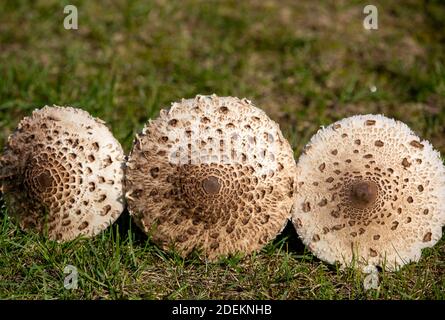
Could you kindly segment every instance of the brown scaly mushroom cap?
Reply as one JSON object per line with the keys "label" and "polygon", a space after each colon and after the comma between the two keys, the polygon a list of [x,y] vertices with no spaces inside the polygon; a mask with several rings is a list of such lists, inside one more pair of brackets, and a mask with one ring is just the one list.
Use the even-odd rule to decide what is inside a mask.
{"label": "brown scaly mushroom cap", "polygon": [[45,107],[33,112],[31,116],[23,119],[16,130],[9,138],[3,155],[0,159],[0,185],[9,213],[23,229],[34,229],[42,233],[47,230],[49,238],[60,241],[70,240],[80,235],[94,236],[114,222],[124,209],[123,192],[123,177],[124,155],[121,146],[101,120],[92,117],[85,111],[69,107]]}
{"label": "brown scaly mushroom cap", "polygon": [[195,248],[201,249],[210,260],[215,260],[218,256],[239,252],[249,253],[262,247],[282,230],[290,217],[295,173],[295,163],[292,150],[279,128],[263,111],[252,105],[250,100],[218,96],[202,96],[172,104],[170,110],[161,110],[159,118],[149,121],[141,134],[137,136],[127,163],[126,185],[129,211],[143,230],[153,236],[153,240],[165,249],[173,245],[184,257]]}
{"label": "brown scaly mushroom cap", "polygon": [[435,151],[428,141],[422,141],[403,123],[378,115],[361,115],[344,119],[320,130],[311,140],[297,163],[297,191],[293,211],[293,222],[302,240],[317,257],[330,263],[340,262],[343,266],[348,265],[353,261],[361,265],[382,266],[389,270],[394,270],[411,261],[418,261],[421,256],[421,249],[432,246],[442,237],[442,227],[445,223],[445,170],[439,153]]}

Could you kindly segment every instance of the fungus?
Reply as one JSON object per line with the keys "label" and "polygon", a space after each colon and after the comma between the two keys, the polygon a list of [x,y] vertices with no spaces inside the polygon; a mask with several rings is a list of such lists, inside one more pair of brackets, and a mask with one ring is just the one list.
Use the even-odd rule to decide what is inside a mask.
{"label": "fungus", "polygon": [[47,233],[49,238],[58,241],[68,241],[80,235],[94,236],[114,222],[124,209],[123,194],[123,175],[124,155],[121,146],[101,120],[93,118],[85,111],[69,107],[45,107],[39,110],[35,110],[30,117],[26,117],[19,123],[18,127],[8,139],[4,152],[0,160],[0,187],[10,215],[25,230],[32,229],[42,233]]}
{"label": "fungus", "polygon": [[290,217],[293,200],[295,165],[292,149],[282,134],[278,125],[247,100],[230,97],[202,96],[172,104],[170,110],[162,110],[158,118],[150,121],[136,138],[127,163],[126,182],[128,207],[137,224],[158,244],[165,249],[173,247],[184,257],[195,248],[202,251],[209,260],[215,260],[220,256],[239,252],[248,253],[261,248],[281,231]]}
{"label": "fungus", "polygon": [[303,241],[317,257],[330,263],[340,262],[344,266],[355,262],[361,265],[371,265],[384,267],[389,270],[395,270],[407,263],[420,260],[422,248],[433,246],[442,237],[442,227],[445,223],[445,170],[439,154],[428,141],[422,141],[403,123],[378,115],[361,115],[344,119],[321,130],[313,136],[297,164],[297,181],[303,182],[295,197],[292,220],[297,231]]}

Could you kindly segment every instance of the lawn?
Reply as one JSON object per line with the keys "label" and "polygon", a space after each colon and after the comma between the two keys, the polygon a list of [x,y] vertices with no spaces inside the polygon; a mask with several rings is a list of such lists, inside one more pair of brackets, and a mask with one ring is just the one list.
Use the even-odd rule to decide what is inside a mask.
{"label": "lawn", "polygon": [[[52,104],[80,107],[105,120],[126,151],[130,150],[133,138],[147,120],[174,101],[200,94],[228,95],[248,98],[278,122],[293,148],[297,159],[304,146],[319,127],[354,114],[381,113],[405,122],[424,139],[429,139],[440,152],[445,153],[445,4],[441,1],[371,1],[379,10],[379,29],[367,31],[363,27],[365,1],[293,1],[289,0],[205,1],[192,0],[166,1],[106,0],[102,1],[4,0],[0,2],[0,148],[4,146],[7,138],[23,116],[30,114],[33,109]],[[381,272],[379,289],[365,291],[362,285],[365,275],[353,270],[340,270],[317,259],[303,246],[290,224],[279,237],[260,252],[248,257],[233,256],[212,264],[203,262],[195,255],[186,259],[159,249],[133,224],[127,212],[110,228],[92,240],[80,239],[64,244],[57,244],[37,235],[20,231],[7,216],[6,208],[2,207],[0,215],[0,299],[362,299],[445,299],[445,238],[433,248],[424,250],[421,261],[394,273]],[[64,6],[68,4],[77,5],[79,18],[78,30],[64,30]],[[74,265],[79,271],[78,290],[64,289],[64,267]]]}

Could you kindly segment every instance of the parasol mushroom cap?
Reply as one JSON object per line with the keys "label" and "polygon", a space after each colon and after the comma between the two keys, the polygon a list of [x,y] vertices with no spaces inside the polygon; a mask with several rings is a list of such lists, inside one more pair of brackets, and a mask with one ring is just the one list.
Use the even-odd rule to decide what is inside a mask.
{"label": "parasol mushroom cap", "polygon": [[170,109],[161,111],[158,118],[150,121],[136,138],[127,163],[126,182],[128,207],[137,224],[157,243],[165,249],[173,247],[184,257],[195,248],[202,251],[209,260],[238,252],[250,253],[261,248],[281,231],[290,218],[294,187],[295,163],[292,150],[279,128],[264,112],[245,99],[211,96],[200,96],[172,104]]}
{"label": "parasol mushroom cap", "polygon": [[317,257],[330,263],[340,262],[343,267],[355,262],[360,266],[372,265],[395,270],[407,263],[420,260],[422,248],[431,247],[442,237],[442,227],[445,223],[445,169],[439,153],[435,151],[429,142],[420,139],[404,123],[378,115],[360,115],[344,119],[318,131],[309,142],[297,164],[297,193],[295,197],[292,220],[301,239]]}
{"label": "parasol mushroom cap", "polygon": [[71,240],[81,235],[90,237],[99,233],[115,221],[124,209],[123,193],[124,155],[121,146],[101,120],[93,118],[85,111],[69,107],[47,106],[33,112],[31,116],[23,119],[13,134],[9,137],[0,161],[0,187],[10,215],[24,229],[34,229],[39,232],[47,232],[50,239],[61,241]]}

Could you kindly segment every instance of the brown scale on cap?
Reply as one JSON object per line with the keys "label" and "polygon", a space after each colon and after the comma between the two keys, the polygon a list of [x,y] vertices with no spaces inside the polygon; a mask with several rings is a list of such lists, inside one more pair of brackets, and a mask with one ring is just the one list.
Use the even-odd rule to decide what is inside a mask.
{"label": "brown scale on cap", "polygon": [[128,207],[137,224],[146,232],[152,235],[153,240],[165,249],[173,246],[184,256],[195,249],[201,250],[208,259],[215,260],[220,256],[238,252],[249,253],[261,248],[281,231],[290,217],[294,189],[295,163],[292,150],[276,123],[269,119],[265,113],[251,104],[248,100],[229,97],[197,96],[196,98],[174,103],[169,110],[162,110],[158,118],[149,122],[141,134],[137,136],[127,163],[126,185]]}
{"label": "brown scale on cap", "polygon": [[374,182],[370,181],[360,181],[349,186],[349,194],[350,192],[349,200],[352,206],[361,209],[371,206],[375,201],[377,197],[378,193],[378,186]]}
{"label": "brown scale on cap", "polygon": [[123,210],[123,171],[124,157],[122,148],[105,125],[82,110],[68,107],[59,107],[53,106],[34,111],[32,115],[23,119],[16,130],[9,138],[0,161],[0,185],[10,215],[24,230],[33,229],[39,232],[48,231],[48,236],[52,239],[60,241],[70,240],[80,235],[94,236],[116,220]]}
{"label": "brown scale on cap", "polygon": [[319,258],[331,263],[340,262],[343,266],[348,265],[354,260],[360,265],[377,265],[384,266],[389,270],[395,270],[406,263],[419,260],[422,248],[433,246],[442,237],[442,227],[445,223],[445,170],[439,154],[427,141],[422,141],[403,123],[377,115],[365,115],[347,118],[319,131],[309,142],[306,153],[301,156],[297,165],[297,184],[303,183],[296,194],[293,210],[293,221],[298,233],[304,242]]}
{"label": "brown scale on cap", "polygon": [[217,194],[219,191],[221,187],[221,186],[220,182],[218,178],[213,176],[208,176],[202,180],[202,186],[204,190],[207,194]]}

